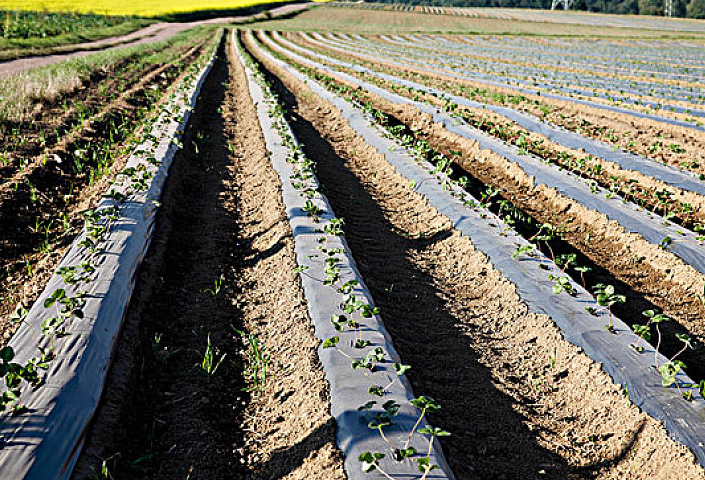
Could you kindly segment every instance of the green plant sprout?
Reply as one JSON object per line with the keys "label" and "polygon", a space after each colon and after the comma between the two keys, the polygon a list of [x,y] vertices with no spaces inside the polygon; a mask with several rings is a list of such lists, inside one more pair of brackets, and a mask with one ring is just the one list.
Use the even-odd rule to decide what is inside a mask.
{"label": "green plant sprout", "polygon": [[594,291],[598,305],[607,310],[609,318],[609,323],[606,327],[607,330],[612,333],[616,333],[615,331],[612,314],[612,307],[616,304],[626,302],[626,297],[623,295],[619,295],[615,293],[615,288],[611,285],[598,284],[594,286]]}
{"label": "green plant sprout", "polygon": [[208,288],[203,290],[203,293],[206,293],[212,295],[210,296],[215,296],[219,295],[220,292],[224,281],[224,275],[221,274],[219,277],[214,280],[214,284],[213,288]]}
{"label": "green plant sprout", "polygon": [[248,385],[242,390],[250,392],[263,390],[267,381],[270,361],[270,356],[266,351],[263,343],[255,333],[247,333],[232,327],[235,332],[246,342],[246,348],[245,352],[247,365],[244,374],[246,381]]}
{"label": "green plant sprout", "polygon": [[208,335],[206,347],[203,352],[196,351],[202,358],[201,362],[197,364],[200,370],[201,371],[208,376],[212,377],[214,375],[225,358],[227,354],[225,353],[218,359],[211,342],[210,335]]}

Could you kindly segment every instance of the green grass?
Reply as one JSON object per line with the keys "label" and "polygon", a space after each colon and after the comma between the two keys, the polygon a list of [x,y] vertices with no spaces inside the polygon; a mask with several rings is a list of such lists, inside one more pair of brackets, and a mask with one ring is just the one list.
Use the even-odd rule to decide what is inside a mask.
{"label": "green grass", "polygon": [[[142,19],[130,17],[124,17],[121,21],[113,24],[97,23],[90,27],[79,22],[75,23],[75,28],[70,28],[63,32],[58,32],[53,35],[44,33],[47,36],[40,36],[41,29],[35,31],[36,35],[12,35],[4,36],[0,33],[0,60],[4,60],[24,57],[32,55],[41,55],[74,50],[73,44],[98,40],[127,34],[153,23],[154,19]],[[1,18],[7,18],[5,13],[0,12]]]}
{"label": "green grass", "polygon": [[167,41],[123,48],[124,49],[102,51],[83,57],[76,57],[62,62],[33,69],[20,73],[4,77],[0,83],[0,121],[20,122],[26,120],[38,102],[52,101],[62,94],[80,86],[82,82],[98,69],[112,70],[112,66],[125,59],[130,59],[135,63],[160,64],[169,59],[175,47],[192,45],[197,41],[212,33],[220,27],[216,25],[207,25],[181,32]]}
{"label": "green grass", "polygon": [[290,19],[258,22],[251,24],[251,28],[271,30],[304,31],[334,31],[367,34],[435,33],[456,34],[499,34],[567,36],[656,38],[705,38],[705,34],[701,33],[660,31],[647,29],[588,26],[480,18],[471,18],[452,15],[436,15],[423,13],[388,11],[349,7],[338,7],[321,5],[297,15]]}

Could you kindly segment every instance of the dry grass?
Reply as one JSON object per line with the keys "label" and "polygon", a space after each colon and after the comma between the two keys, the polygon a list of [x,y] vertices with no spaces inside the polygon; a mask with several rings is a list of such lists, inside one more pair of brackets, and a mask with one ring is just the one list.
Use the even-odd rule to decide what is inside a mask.
{"label": "dry grass", "polygon": [[0,83],[0,121],[15,121],[19,122],[27,120],[39,102],[51,102],[64,93],[79,87],[91,73],[99,69],[110,70],[111,66],[123,59],[139,55],[142,61],[159,62],[159,56],[168,54],[168,46],[185,42],[190,44],[198,37],[218,27],[207,26],[189,30],[178,34],[167,41],[154,43],[147,46],[136,46],[120,49],[103,51],[84,57],[75,57],[62,62],[29,70],[4,77]]}

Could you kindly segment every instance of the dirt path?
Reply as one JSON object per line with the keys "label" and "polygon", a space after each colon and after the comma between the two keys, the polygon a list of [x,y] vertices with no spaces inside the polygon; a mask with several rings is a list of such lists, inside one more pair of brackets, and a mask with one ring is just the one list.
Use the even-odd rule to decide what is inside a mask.
{"label": "dirt path", "polygon": [[[281,200],[279,179],[269,164],[264,143],[242,68],[231,56],[227,64],[222,51],[208,79],[167,184],[153,244],[139,277],[114,366],[90,438],[73,478],[91,480],[105,458],[111,478],[150,479],[310,479],[343,480],[342,461],[334,442],[335,427],[329,411],[328,391],[316,350],[319,343],[315,338],[295,268],[292,236]],[[269,358],[268,380],[261,391],[249,394],[241,389],[250,386],[243,342],[236,329],[256,334]],[[215,349],[216,358],[227,355],[213,376],[206,375],[197,368],[209,337]],[[222,287],[217,295],[204,292],[222,277]]]}
{"label": "dirt path", "polygon": [[[186,23],[174,23],[160,22],[123,36],[113,37],[91,42],[69,45],[70,51],[56,54],[21,58],[0,63],[0,77],[18,73],[42,66],[50,65],[71,58],[85,57],[97,51],[111,48],[119,49],[167,40],[180,32],[203,24],[230,23],[239,23],[253,18],[255,14],[249,16],[225,17]],[[270,14],[274,17],[308,8],[311,3],[286,5],[269,10]]]}

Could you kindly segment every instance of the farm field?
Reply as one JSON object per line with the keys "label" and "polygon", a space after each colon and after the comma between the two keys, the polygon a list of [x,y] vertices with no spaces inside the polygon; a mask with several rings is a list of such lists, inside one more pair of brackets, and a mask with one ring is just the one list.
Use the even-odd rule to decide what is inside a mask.
{"label": "farm field", "polygon": [[[67,10],[48,11],[0,10],[0,15],[4,20],[0,28],[0,77],[71,58],[89,55],[95,51],[128,47],[167,40],[178,33],[203,24],[240,23],[263,18],[278,18],[309,7],[312,3],[252,2],[240,6],[233,4],[229,9],[189,9],[159,13],[158,9],[144,10],[143,17],[137,17],[133,13],[122,15],[98,15],[93,13],[77,13],[81,6],[91,12],[91,4],[84,3],[64,6]],[[17,9],[18,4],[9,2],[4,8]],[[31,4],[18,7],[31,8]]]}
{"label": "farm field", "polygon": [[481,8],[443,7],[417,5],[366,3],[360,5],[345,3],[330,3],[335,6],[355,9],[364,8],[379,11],[409,12],[434,15],[447,15],[476,18],[574,25],[653,29],[670,31],[691,32],[702,32],[705,28],[702,22],[694,19],[673,18],[639,15],[621,15],[559,10],[555,11],[534,9],[504,8]]}
{"label": "farm field", "polygon": [[[577,29],[575,23],[554,17],[563,13],[535,10],[523,10],[524,15],[518,18],[495,14],[504,9],[489,9],[482,15],[433,14],[407,10],[395,11],[388,8],[376,8],[377,4],[356,5],[341,3],[324,4],[285,21],[275,20],[257,23],[259,28],[267,30],[281,30],[298,31],[302,30],[376,34],[383,33],[425,33],[490,34],[551,35],[577,37],[597,37],[682,38],[703,38],[702,22],[697,20],[667,19],[660,17],[603,15],[597,14],[585,15],[596,20],[582,24]],[[579,12],[569,12],[565,15],[581,17]],[[647,24],[650,19],[659,24],[655,26]],[[620,19],[618,23],[610,20],[615,18]],[[658,28],[662,23],[664,28]]]}
{"label": "farm field", "polygon": [[188,14],[200,11],[224,11],[226,15],[234,11],[263,4],[272,5],[285,2],[287,0],[270,0],[265,2],[260,0],[208,0],[200,1],[195,7],[193,2],[182,0],[174,1],[166,3],[154,0],[117,2],[102,0],[93,0],[89,2],[84,2],[76,0],[62,0],[52,1],[50,5],[41,0],[31,0],[19,3],[14,0],[0,0],[0,9],[16,9],[32,11],[73,12],[104,15],[124,15],[146,17],[162,17],[166,15],[186,13]]}
{"label": "farm field", "polygon": [[0,10],[0,16],[3,20],[0,26],[0,60],[12,59],[30,55],[48,54],[70,49],[72,45],[114,37],[128,34],[153,23],[153,20],[122,16],[84,15],[73,13],[63,13],[12,11]]}
{"label": "farm field", "polygon": [[[705,116],[703,39],[700,32],[673,24],[600,17],[580,29],[547,12],[488,10],[476,18],[427,6],[417,11],[322,5],[290,17],[242,25],[208,24],[186,29],[164,41],[102,51],[0,79],[0,370],[3,374],[0,478],[147,479],[485,479],[705,479]],[[556,35],[536,35],[542,21],[557,22]]]}

